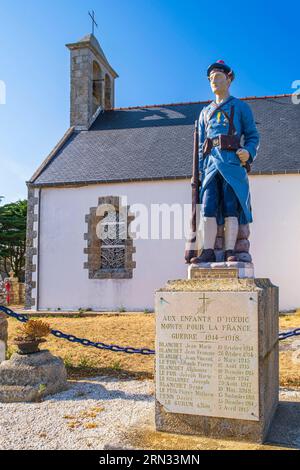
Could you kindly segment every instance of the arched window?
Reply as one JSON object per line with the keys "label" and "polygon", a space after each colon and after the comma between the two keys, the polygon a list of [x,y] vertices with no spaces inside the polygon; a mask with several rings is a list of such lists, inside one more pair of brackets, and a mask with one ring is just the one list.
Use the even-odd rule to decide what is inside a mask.
{"label": "arched window", "polygon": [[100,105],[101,107],[102,105],[102,76],[102,72],[100,67],[98,63],[94,61],[93,64],[93,114],[96,112]]}
{"label": "arched window", "polygon": [[108,74],[106,74],[105,77],[105,109],[111,109],[112,105],[111,95],[112,91],[111,84],[111,80]]}

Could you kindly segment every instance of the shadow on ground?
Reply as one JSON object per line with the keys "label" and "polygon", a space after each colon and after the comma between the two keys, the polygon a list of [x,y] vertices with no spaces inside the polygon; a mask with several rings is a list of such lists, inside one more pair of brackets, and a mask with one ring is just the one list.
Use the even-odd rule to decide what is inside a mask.
{"label": "shadow on ground", "polygon": [[284,446],[296,449],[300,449],[300,402],[284,401],[280,402],[267,439],[267,442],[277,445]]}
{"label": "shadow on ground", "polygon": [[188,436],[158,432],[155,429],[155,425],[153,417],[149,417],[148,422],[136,423],[134,427],[124,435],[124,440],[121,444],[115,443],[112,447],[116,449],[128,448],[131,449],[156,450],[273,450],[300,449],[300,401],[281,401],[272,424],[268,437],[265,443],[261,444],[227,439],[225,440],[196,436]]}
{"label": "shadow on ground", "polygon": [[129,370],[122,368],[118,369],[114,369],[111,367],[104,368],[98,367],[89,367],[73,366],[68,366],[66,367],[69,380],[74,380],[87,378],[91,378],[104,376],[108,376],[113,377],[119,379],[124,379],[133,380],[131,379],[140,380],[153,380],[153,373],[145,371],[135,371]]}

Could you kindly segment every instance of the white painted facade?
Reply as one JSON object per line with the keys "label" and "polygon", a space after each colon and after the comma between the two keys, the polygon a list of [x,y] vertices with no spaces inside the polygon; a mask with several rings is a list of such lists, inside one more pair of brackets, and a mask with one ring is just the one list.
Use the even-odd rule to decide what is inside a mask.
{"label": "white painted facade", "polygon": [[[77,310],[81,308],[91,308],[98,311],[115,311],[123,307],[128,311],[141,311],[154,308],[154,292],[169,280],[187,277],[187,267],[184,262],[185,238],[166,240],[138,239],[133,242],[137,252],[134,256],[137,266],[133,273],[133,280],[92,280],[88,278],[88,270],[83,268],[88,256],[83,253],[87,242],[83,239],[87,229],[85,218],[91,207],[96,207],[99,197],[108,195],[125,197],[124,205],[143,204],[150,209],[151,204],[170,204],[189,205],[191,201],[191,188],[188,180],[169,181],[125,183],[121,184],[103,184],[69,188],[45,188],[40,191],[40,220],[38,229],[39,235],[35,243],[39,243],[38,257],[35,261],[39,272],[33,275],[38,287],[33,290],[32,296],[38,299],[38,304],[32,309],[47,310]],[[297,271],[300,264],[300,175],[250,176],[254,222],[251,226],[251,253],[254,260],[256,277],[270,278],[272,282],[280,287],[280,309],[288,309],[300,306],[300,290]]]}

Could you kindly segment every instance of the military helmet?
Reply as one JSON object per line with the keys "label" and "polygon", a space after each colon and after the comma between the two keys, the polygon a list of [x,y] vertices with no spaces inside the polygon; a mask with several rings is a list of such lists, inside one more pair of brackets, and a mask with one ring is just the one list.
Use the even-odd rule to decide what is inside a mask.
{"label": "military helmet", "polygon": [[232,69],[228,65],[227,66],[223,60],[219,60],[214,63],[208,68],[207,72],[208,80],[210,76],[211,71],[216,69],[221,71],[223,72],[233,81],[235,77],[235,75]]}

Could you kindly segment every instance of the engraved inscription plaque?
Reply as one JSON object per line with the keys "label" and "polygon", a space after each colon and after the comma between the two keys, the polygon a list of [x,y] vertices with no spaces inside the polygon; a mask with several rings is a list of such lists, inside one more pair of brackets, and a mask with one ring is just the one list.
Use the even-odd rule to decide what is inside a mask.
{"label": "engraved inscription plaque", "polygon": [[167,412],[259,421],[258,335],[257,292],[165,292],[161,291],[156,293],[156,397]]}
{"label": "engraved inscription plaque", "polygon": [[194,269],[193,272],[192,278],[195,279],[207,279],[209,278],[214,279],[223,279],[238,278],[238,269],[221,268],[215,269],[205,269],[203,268],[201,269],[197,268],[199,269]]}

